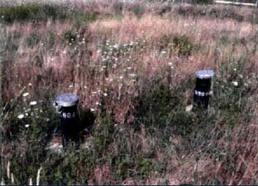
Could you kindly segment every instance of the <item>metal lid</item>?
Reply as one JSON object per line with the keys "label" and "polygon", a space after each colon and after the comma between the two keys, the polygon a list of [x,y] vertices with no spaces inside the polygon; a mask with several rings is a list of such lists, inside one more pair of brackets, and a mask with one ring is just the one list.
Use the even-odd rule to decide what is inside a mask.
{"label": "metal lid", "polygon": [[213,78],[214,74],[215,74],[213,70],[199,70],[201,71],[197,71],[196,74],[198,78],[203,79],[208,79]]}
{"label": "metal lid", "polygon": [[76,94],[68,93],[67,94],[63,94],[59,96],[56,98],[56,102],[58,105],[59,106],[65,107],[69,107],[73,106],[77,104],[79,99],[78,100],[78,96]]}

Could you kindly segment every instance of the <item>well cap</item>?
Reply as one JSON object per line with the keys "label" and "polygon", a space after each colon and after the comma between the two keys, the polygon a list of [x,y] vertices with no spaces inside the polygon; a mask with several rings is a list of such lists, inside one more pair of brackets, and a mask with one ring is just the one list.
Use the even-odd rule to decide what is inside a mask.
{"label": "well cap", "polygon": [[73,106],[77,104],[79,100],[77,95],[75,94],[69,93],[65,93],[67,94],[63,94],[59,95],[56,99],[56,104],[57,102],[58,106],[65,107],[69,107]]}
{"label": "well cap", "polygon": [[203,79],[208,79],[213,78],[214,74],[215,74],[213,70],[199,70],[201,71],[197,71],[196,74],[198,78]]}

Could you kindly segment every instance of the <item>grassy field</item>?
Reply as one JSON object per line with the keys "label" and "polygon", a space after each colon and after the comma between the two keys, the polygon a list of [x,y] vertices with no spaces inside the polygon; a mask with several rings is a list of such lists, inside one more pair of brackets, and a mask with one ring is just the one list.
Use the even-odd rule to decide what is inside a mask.
{"label": "grassy field", "polygon": [[[3,87],[2,94],[4,109],[2,161],[3,183],[8,184],[66,184],[258,184],[257,153],[258,148],[257,99],[258,76],[257,69],[258,14],[255,8],[209,5],[172,5],[152,2],[128,3],[104,1],[57,5],[53,4],[27,4],[16,6],[2,5],[0,9],[2,58],[3,75],[2,80]],[[71,143],[63,153],[55,153],[46,149],[59,125],[59,119],[52,106],[56,96],[65,92],[77,93],[80,99],[79,107],[80,125],[87,127],[87,131],[82,132],[80,147]],[[195,72],[202,69],[213,69],[216,75],[213,81],[213,94],[209,109],[192,112],[186,111],[186,107],[192,104],[195,81]]]}

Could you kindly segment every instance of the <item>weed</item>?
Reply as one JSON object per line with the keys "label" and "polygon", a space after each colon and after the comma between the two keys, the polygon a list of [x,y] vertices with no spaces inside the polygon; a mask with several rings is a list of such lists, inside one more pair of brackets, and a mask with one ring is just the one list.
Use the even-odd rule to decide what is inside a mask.
{"label": "weed", "polygon": [[186,36],[183,36],[179,37],[177,36],[173,38],[173,45],[174,45],[173,47],[176,52],[180,55],[187,56],[191,55],[191,53],[193,46],[192,44]]}
{"label": "weed", "polygon": [[106,113],[104,112],[102,112],[100,118],[99,124],[94,131],[94,142],[95,147],[100,154],[98,155],[101,155],[101,153],[104,149],[108,148],[109,144],[113,142],[114,138],[114,136],[113,138],[115,130],[114,126],[114,122],[112,118],[112,116],[106,116]]}
{"label": "weed", "polygon": [[186,56],[190,56],[193,48],[193,45],[190,41],[188,37],[184,36],[175,36],[171,34],[170,35],[166,35],[161,38],[161,50],[168,50],[170,53],[173,52],[179,55]]}
{"label": "weed", "polygon": [[[247,9],[229,8],[228,12],[221,12],[228,8],[216,6],[179,6],[168,8],[160,4],[132,4],[99,2],[98,4],[90,3],[83,4],[83,9],[62,6],[30,4],[13,7],[1,7],[0,12],[6,15],[4,28],[1,30],[5,37],[1,40],[3,48],[3,67],[4,77],[3,96],[4,100],[3,149],[3,177],[6,184],[28,184],[30,179],[35,185],[37,175],[40,171],[40,184],[119,184],[131,182],[135,183],[198,184],[226,184],[255,183],[256,179],[257,165],[255,144],[257,140],[256,107],[258,80],[256,58],[256,25],[237,21],[245,21],[249,14]],[[80,96],[79,127],[80,145],[71,142],[62,153],[55,153],[48,148],[54,132],[60,128],[59,118],[52,107],[52,102],[60,92],[74,92]],[[194,71],[207,68],[214,69],[216,74],[213,80],[213,93],[208,110],[196,109],[190,111],[185,107],[192,103],[195,79]],[[36,22],[38,31],[31,30]],[[117,14],[110,13],[115,9]],[[231,20],[224,19],[223,15]]]}

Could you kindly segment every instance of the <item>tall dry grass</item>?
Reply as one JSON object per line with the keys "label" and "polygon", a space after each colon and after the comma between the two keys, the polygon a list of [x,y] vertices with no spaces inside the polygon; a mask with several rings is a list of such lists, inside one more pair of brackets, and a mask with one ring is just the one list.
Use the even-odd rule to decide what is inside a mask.
{"label": "tall dry grass", "polygon": [[[104,17],[93,22],[81,23],[78,29],[72,21],[50,21],[35,23],[28,22],[22,23],[17,22],[7,25],[2,29],[4,53],[3,58],[3,98],[5,105],[15,98],[22,87],[26,87],[32,98],[39,100],[44,100],[44,95],[49,92],[52,98],[63,92],[72,92],[79,95],[82,107],[91,109],[96,115],[105,107],[107,113],[114,115],[114,123],[123,130],[123,126],[127,124],[135,124],[137,118],[134,113],[138,110],[136,100],[147,90],[154,89],[156,79],[160,79],[162,83],[172,88],[181,86],[186,88],[181,101],[185,107],[192,99],[192,87],[186,87],[185,80],[189,78],[194,79],[194,72],[200,69],[214,69],[219,80],[224,83],[230,81],[220,68],[225,68],[225,72],[231,73],[236,68],[234,64],[244,56],[245,60],[244,71],[250,87],[250,96],[254,99],[253,104],[257,99],[256,75],[257,68],[256,61],[257,57],[256,42],[258,25],[245,21],[240,22],[233,19],[217,19],[191,14],[185,16],[178,15],[177,8],[173,8],[161,16],[159,12],[164,12],[165,5],[143,5],[146,11],[140,16],[130,11],[131,5],[125,5],[88,3],[84,5],[84,11],[112,14],[117,10],[119,15]],[[171,136],[171,143],[178,144],[179,152],[175,154],[161,150],[156,152],[156,159],[169,158],[168,169],[163,176],[154,171],[149,173],[144,181],[129,176],[121,182],[125,184],[158,184],[162,183],[175,184],[185,183],[240,184],[257,184],[257,160],[256,151],[257,121],[255,105],[251,105],[252,117],[248,126],[245,120],[236,119],[232,130],[224,129],[224,115],[219,111],[213,128],[209,130],[211,137],[209,144],[203,144],[193,138],[199,146],[189,149],[180,146],[185,142],[184,137],[176,136]],[[136,134],[129,134],[127,145],[131,147],[135,144],[141,144],[142,150],[147,151],[159,145],[157,138],[146,135],[145,123],[141,123],[141,132]],[[108,165],[96,165],[88,183],[103,184],[107,179],[113,184],[117,183],[111,169]],[[193,45],[189,55],[180,54],[179,49],[172,46],[174,37],[185,37]],[[203,151],[203,147],[207,145],[218,149],[218,157]],[[191,7],[193,12],[201,10],[207,7]],[[116,153],[116,142],[109,147]],[[244,14],[243,9],[233,8]],[[217,134],[218,129],[223,134]],[[215,135],[223,135],[219,138]]]}

